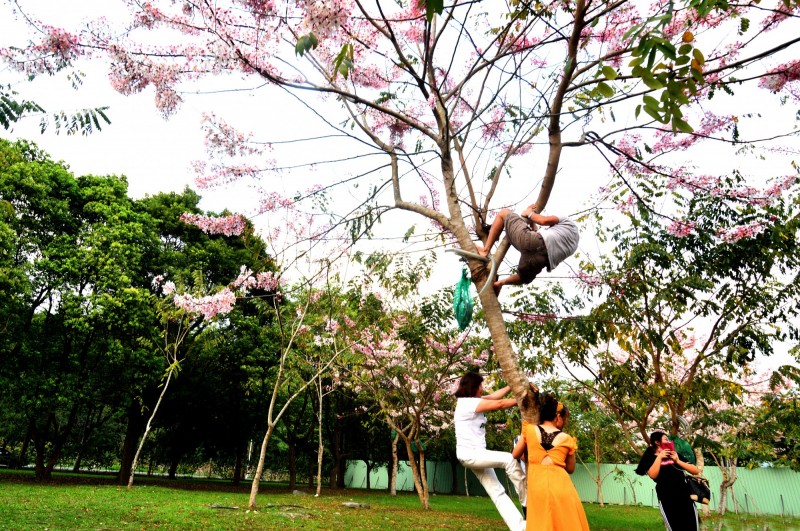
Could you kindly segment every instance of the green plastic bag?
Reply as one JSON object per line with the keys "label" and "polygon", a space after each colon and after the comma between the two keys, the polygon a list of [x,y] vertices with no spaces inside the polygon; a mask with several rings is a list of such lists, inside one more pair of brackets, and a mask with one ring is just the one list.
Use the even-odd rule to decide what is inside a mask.
{"label": "green plastic bag", "polygon": [[687,441],[679,437],[675,436],[670,436],[669,439],[674,443],[675,449],[679,456],[682,461],[687,462],[694,465],[696,464],[696,457],[693,450]]}
{"label": "green plastic bag", "polygon": [[464,330],[470,323],[473,310],[473,301],[470,295],[470,290],[471,282],[467,274],[467,267],[462,268],[462,276],[460,280],[456,285],[454,289],[454,300],[453,307],[455,316],[460,330]]}

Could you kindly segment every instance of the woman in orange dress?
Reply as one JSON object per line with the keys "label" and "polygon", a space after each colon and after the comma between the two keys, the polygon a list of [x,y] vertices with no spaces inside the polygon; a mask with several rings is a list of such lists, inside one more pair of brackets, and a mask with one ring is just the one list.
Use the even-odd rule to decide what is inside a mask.
{"label": "woman in orange dress", "polygon": [[589,529],[588,522],[579,496],[569,476],[575,470],[577,443],[576,439],[562,431],[569,414],[568,409],[559,402],[552,393],[547,393],[541,398],[540,409],[540,425],[534,425],[523,421],[522,436],[511,454],[519,459],[527,452],[527,531],[576,531]]}

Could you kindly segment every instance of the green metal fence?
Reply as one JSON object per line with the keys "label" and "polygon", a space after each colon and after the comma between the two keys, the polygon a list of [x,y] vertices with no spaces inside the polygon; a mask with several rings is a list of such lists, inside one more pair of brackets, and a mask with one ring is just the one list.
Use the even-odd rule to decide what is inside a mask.
{"label": "green metal fence", "polygon": [[[753,470],[737,469],[737,479],[732,489],[728,490],[727,508],[730,512],[800,517],[800,473],[785,468],[759,468]],[[601,464],[599,473],[602,478],[602,497],[604,503],[625,505],[636,504],[656,507],[657,503],[653,482],[647,476],[639,476],[634,473],[635,465],[625,464]],[[428,486],[431,492],[445,494],[454,493],[485,496],[485,492],[473,474],[464,475],[465,469],[459,464],[436,462],[426,462]],[[579,464],[572,476],[573,482],[583,502],[598,503],[600,498],[595,478],[598,474],[596,465],[589,463],[589,470]],[[345,474],[345,485],[354,488],[366,488],[366,465],[361,461],[350,461]],[[715,511],[719,503],[721,474],[717,467],[705,466],[704,475],[709,481],[712,493],[710,508]],[[414,491],[414,486],[410,468],[406,462],[401,462],[398,471],[397,490],[402,491]],[[388,470],[384,467],[372,471],[370,478],[370,487],[377,490],[388,489]],[[497,475],[506,485],[507,491],[511,489],[502,470],[497,470]]]}

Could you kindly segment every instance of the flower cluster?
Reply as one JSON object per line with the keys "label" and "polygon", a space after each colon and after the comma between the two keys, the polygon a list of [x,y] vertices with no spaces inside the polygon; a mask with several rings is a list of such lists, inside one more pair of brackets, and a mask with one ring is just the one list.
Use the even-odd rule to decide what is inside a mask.
{"label": "flower cluster", "polygon": [[673,220],[669,227],[668,226],[667,231],[674,236],[681,237],[685,237],[692,233],[695,227],[695,223],[691,221],[679,220]]}
{"label": "flower cluster", "polygon": [[[793,60],[768,71],[766,76],[760,80],[759,86],[775,93],[782,91],[788,83],[793,83],[800,80],[800,60]],[[796,101],[800,101],[800,87],[792,86],[789,92]]]}
{"label": "flower cluster", "polygon": [[238,214],[226,216],[208,216],[199,214],[185,213],[181,215],[180,220],[184,222],[198,227],[204,232],[208,234],[222,234],[226,236],[237,236],[242,234],[246,225],[246,221],[244,217]]}
{"label": "flower cluster", "polygon": [[305,10],[305,17],[304,22],[308,29],[316,33],[321,37],[326,37],[332,34],[338,29],[346,24],[352,9],[349,2],[345,0],[305,0],[304,4]]}
{"label": "flower cluster", "polygon": [[727,243],[734,243],[739,240],[755,236],[763,232],[769,224],[763,220],[757,220],[746,224],[728,229],[720,229],[716,235],[723,241]]}
{"label": "flower cluster", "polygon": [[257,289],[269,292],[273,292],[278,291],[283,280],[278,278],[271,272],[260,272],[254,275],[249,268],[242,266],[239,275],[232,284],[233,287],[245,290]]}
{"label": "flower cluster", "polygon": [[598,275],[593,275],[588,273],[584,271],[580,271],[573,276],[578,282],[587,287],[592,288],[597,287],[603,284],[603,279]]}
{"label": "flower cluster", "polygon": [[0,48],[0,58],[7,60],[14,69],[21,71],[30,76],[45,73],[51,75],[67,66],[79,57],[85,55],[83,44],[78,36],[59,28],[46,25],[40,27],[44,35],[40,43],[30,45],[24,52],[25,58],[21,58],[21,50],[14,48]]}
{"label": "flower cluster", "polygon": [[189,294],[175,294],[173,300],[175,305],[189,313],[198,313],[202,315],[207,319],[213,318],[220,314],[225,314],[231,311],[236,301],[236,295],[229,288],[225,288],[217,293],[200,297],[195,297]]}

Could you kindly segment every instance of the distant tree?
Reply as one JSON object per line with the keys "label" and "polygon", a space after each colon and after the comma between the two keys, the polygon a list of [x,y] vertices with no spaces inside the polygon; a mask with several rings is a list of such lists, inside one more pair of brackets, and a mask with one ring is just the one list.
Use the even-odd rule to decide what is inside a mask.
{"label": "distant tree", "polygon": [[[183,225],[193,239],[172,238],[176,233],[162,232],[156,219],[136,202],[127,197],[127,181],[122,177],[72,176],[67,169],[27,142],[0,141],[0,204],[4,205],[0,226],[1,258],[7,266],[0,280],[6,289],[0,309],[5,332],[0,340],[8,356],[0,371],[5,392],[0,394],[9,408],[23,412],[25,427],[9,426],[8,431],[19,444],[20,458],[24,461],[29,445],[34,447],[37,476],[46,478],[69,448],[78,466],[89,448],[108,448],[109,442],[96,440],[106,422],[121,423],[123,410],[129,423],[123,448],[131,448],[140,435],[142,410],[151,407],[150,392],[157,387],[162,372],[156,352],[148,350],[143,342],[159,335],[152,302],[152,281],[160,272],[188,277],[193,269],[207,263],[213,275],[229,280],[251,256],[256,246],[246,249],[239,238],[209,237],[194,227]],[[127,479],[134,453],[123,450],[121,473]],[[188,202],[200,200],[196,193]]]}

